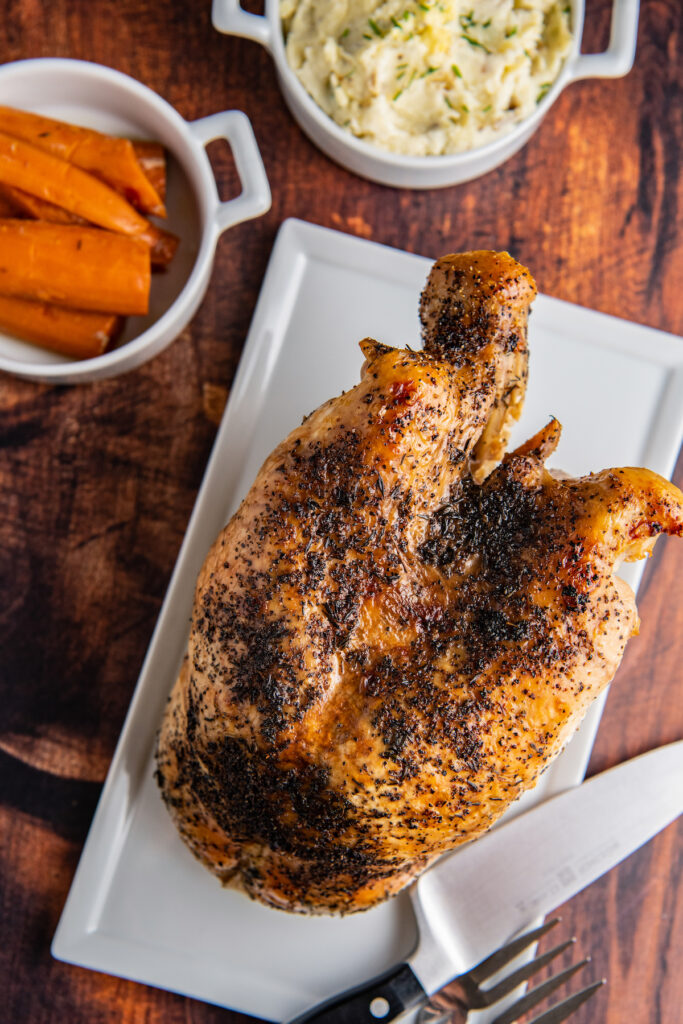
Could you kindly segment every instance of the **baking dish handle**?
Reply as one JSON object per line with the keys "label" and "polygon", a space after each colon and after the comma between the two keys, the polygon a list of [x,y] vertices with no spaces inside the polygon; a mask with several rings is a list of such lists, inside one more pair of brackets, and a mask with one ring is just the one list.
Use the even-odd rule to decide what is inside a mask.
{"label": "baking dish handle", "polygon": [[223,111],[189,123],[190,131],[201,144],[205,145],[216,139],[225,139],[230,145],[243,191],[235,198],[217,204],[213,217],[217,237],[229,227],[258,216],[268,211],[271,205],[271,193],[265,170],[250,121],[242,111]]}
{"label": "baking dish handle", "polygon": [[574,64],[571,76],[573,80],[595,77],[601,78],[622,77],[630,71],[634,61],[637,40],[639,9],[639,0],[613,0],[613,4],[609,47],[604,53],[579,55]]}
{"label": "baking dish handle", "polygon": [[249,13],[242,9],[238,0],[213,0],[212,9],[212,22],[215,29],[220,32],[244,37],[260,43],[270,52],[272,48],[271,27],[266,17]]}

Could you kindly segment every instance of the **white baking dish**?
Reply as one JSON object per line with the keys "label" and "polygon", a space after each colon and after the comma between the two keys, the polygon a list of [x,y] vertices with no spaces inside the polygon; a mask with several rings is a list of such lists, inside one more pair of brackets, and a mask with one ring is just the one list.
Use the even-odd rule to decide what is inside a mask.
{"label": "white baking dish", "polygon": [[[52,383],[73,383],[105,378],[135,368],[161,351],[183,330],[197,309],[208,286],[217,240],[227,228],[267,212],[272,198],[258,148],[248,118],[240,111],[226,111],[192,122],[185,121],[167,102],[141,83],[121,73],[95,63],[63,59],[35,59],[0,66],[0,104],[11,105],[132,139],[151,139],[162,143],[169,154],[168,221],[159,222],[181,238],[179,248],[167,273],[153,276],[149,315],[129,318],[116,349],[88,360],[73,360],[0,333],[0,370]],[[221,203],[205,145],[221,137],[230,144],[243,189],[239,197]]]}
{"label": "white baking dish", "polygon": [[237,0],[213,0],[212,21],[218,31],[247,38],[261,43],[271,55],[275,63],[282,94],[293,116],[303,130],[320,149],[338,163],[361,176],[386,185],[421,189],[449,186],[469,180],[488,172],[510,157],[526,143],[563,89],[573,81],[593,77],[619,77],[628,73],[634,61],[640,0],[613,0],[610,45],[603,54],[581,55],[580,48],[584,18],[585,0],[571,0],[573,39],[572,49],[557,79],[531,115],[517,125],[513,130],[490,143],[470,151],[444,156],[411,156],[391,153],[352,135],[339,126],[317,106],[288,64],[281,27],[278,0],[265,0],[265,16],[246,13]]}

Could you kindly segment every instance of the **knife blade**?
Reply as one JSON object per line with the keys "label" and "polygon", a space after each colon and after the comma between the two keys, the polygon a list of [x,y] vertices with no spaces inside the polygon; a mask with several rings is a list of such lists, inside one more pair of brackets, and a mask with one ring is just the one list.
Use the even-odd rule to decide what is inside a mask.
{"label": "knife blade", "polygon": [[621,764],[499,826],[477,840],[446,855],[413,884],[410,894],[418,925],[418,943],[406,962],[363,984],[328,1000],[297,1017],[291,1024],[387,1024],[446,985],[452,979],[470,970],[529,923],[574,896],[641,846],[683,812],[683,740],[662,747]]}

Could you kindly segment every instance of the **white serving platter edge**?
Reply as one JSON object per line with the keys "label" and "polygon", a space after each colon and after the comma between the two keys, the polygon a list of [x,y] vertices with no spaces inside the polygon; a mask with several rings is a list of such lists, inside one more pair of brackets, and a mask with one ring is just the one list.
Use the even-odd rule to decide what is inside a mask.
{"label": "white serving platter edge", "polygon": [[[369,912],[345,918],[295,917],[257,905],[238,893],[223,889],[192,857],[175,833],[153,783],[152,751],[160,717],[185,649],[195,580],[210,544],[237,506],[269,451],[308,411],[357,381],[362,359],[356,342],[368,334],[391,345],[419,345],[418,300],[431,260],[296,220],[287,220],[278,233],[236,378],[81,859],[51,948],[58,959],[171,990],[270,1020],[285,1021],[312,1004],[384,970],[409,953],[417,934],[409,901],[405,894]],[[677,337],[540,295],[535,303],[530,325],[530,384],[523,417],[512,438],[513,445],[529,436],[554,413],[565,426],[555,464],[576,475],[614,465],[645,465],[669,477],[683,438],[683,343]],[[576,736],[533,791],[514,807],[516,812],[583,779],[605,698],[595,704]],[[636,588],[644,563],[626,566],[623,576]]]}

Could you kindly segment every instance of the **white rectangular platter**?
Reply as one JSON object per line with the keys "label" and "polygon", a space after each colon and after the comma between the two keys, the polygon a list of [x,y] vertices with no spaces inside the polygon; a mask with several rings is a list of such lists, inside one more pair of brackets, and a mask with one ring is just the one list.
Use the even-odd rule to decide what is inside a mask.
{"label": "white rectangular platter", "polygon": [[[357,382],[363,359],[356,342],[369,335],[394,346],[419,345],[418,300],[431,261],[291,219],[279,232],[232,391],[93,823],[53,944],[58,959],[176,991],[274,1021],[287,1020],[311,1004],[381,972],[411,951],[416,926],[405,894],[369,912],[343,919],[295,917],[254,904],[241,894],[224,889],[192,857],[176,834],[153,782],[152,753],[156,731],[185,649],[195,580],[209,546],[248,489],[266,455],[311,409]],[[618,465],[645,465],[669,476],[683,437],[683,340],[539,295],[533,307],[530,328],[530,384],[523,416],[511,441],[521,442],[555,414],[565,427],[555,464],[574,475]],[[524,802],[525,806],[582,780],[602,708],[599,701],[567,749]],[[643,565],[639,563],[623,574],[635,587]]]}

